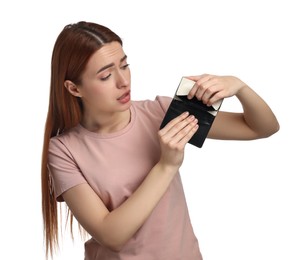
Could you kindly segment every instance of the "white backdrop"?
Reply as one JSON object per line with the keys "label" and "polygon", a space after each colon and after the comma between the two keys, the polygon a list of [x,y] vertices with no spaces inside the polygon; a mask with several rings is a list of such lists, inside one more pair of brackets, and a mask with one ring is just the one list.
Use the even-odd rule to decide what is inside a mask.
{"label": "white backdrop", "polygon": [[[272,107],[281,125],[281,130],[275,135],[267,139],[248,142],[238,142],[206,140],[203,149],[187,146],[186,157],[181,172],[193,225],[205,260],[296,260],[296,236],[295,139],[295,69],[296,51],[295,30],[296,18],[292,0],[252,1],[227,0],[189,1],[164,1],[159,0],[141,1],[69,1],[23,1],[2,1],[0,5],[1,39],[0,43],[1,95],[0,111],[1,115],[1,183],[0,196],[1,204],[0,225],[1,229],[0,259],[44,259],[41,211],[40,176],[40,166],[43,132],[48,102],[51,50],[58,34],[66,24],[81,20],[92,21],[108,26],[122,37],[132,72],[132,95],[134,99],[153,98],[157,95],[173,95],[181,76],[207,73],[223,75],[230,74],[238,76],[256,90]],[[55,259],[83,260],[83,245],[79,238],[74,243],[66,236]],[[232,98],[223,102],[222,109],[240,110],[236,100]]]}

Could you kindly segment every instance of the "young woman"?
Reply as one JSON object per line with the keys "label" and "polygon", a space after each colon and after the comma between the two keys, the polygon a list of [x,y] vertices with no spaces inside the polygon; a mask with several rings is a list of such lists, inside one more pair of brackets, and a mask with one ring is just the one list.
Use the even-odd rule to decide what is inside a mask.
{"label": "young woman", "polygon": [[[162,130],[158,130],[172,98],[158,96],[153,100],[131,101],[131,92],[130,71],[127,60],[127,56],[122,47],[121,38],[109,29],[95,23],[79,22],[65,27],[56,40],[52,57],[51,78],[49,108],[45,128],[42,167],[42,201],[46,247],[46,253],[52,252],[58,242],[58,217],[57,202],[65,201],[70,211],[91,237],[85,244],[85,259],[90,260],[136,259],[147,260],[185,260],[202,260],[197,239],[191,225],[179,173],[179,169],[183,160],[185,145],[198,129],[198,120],[186,112],[171,121]],[[275,116],[268,105],[247,85],[238,78],[230,76],[204,75],[189,77],[196,82],[187,98],[195,97],[209,105],[221,99],[236,96],[243,106],[243,113],[219,112],[207,137],[217,139],[248,140],[268,137],[279,130],[279,125]]]}

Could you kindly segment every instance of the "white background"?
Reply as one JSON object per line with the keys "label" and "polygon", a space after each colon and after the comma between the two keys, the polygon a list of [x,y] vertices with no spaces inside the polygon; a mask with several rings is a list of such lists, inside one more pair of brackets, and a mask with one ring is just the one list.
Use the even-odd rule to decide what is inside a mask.
{"label": "white background", "polygon": [[[193,225],[205,260],[296,260],[296,228],[295,133],[295,72],[296,50],[295,31],[296,18],[292,0],[270,1],[237,1],[233,0],[183,1],[152,0],[148,1],[23,1],[2,1],[0,5],[0,31],[1,101],[0,105],[1,121],[1,181],[0,198],[1,202],[0,227],[1,236],[0,259],[44,259],[41,210],[40,167],[43,131],[47,111],[52,47],[58,34],[66,24],[84,20],[104,24],[122,36],[132,73],[132,94],[134,99],[153,98],[157,95],[173,95],[181,76],[207,73],[223,75],[229,74],[238,76],[256,90],[272,107],[281,125],[280,132],[267,139],[244,142],[206,140],[203,149],[187,146],[186,157],[181,171]],[[55,259],[83,260],[83,246],[78,237],[74,245],[67,234]],[[236,98],[224,100],[222,110],[240,110]]]}

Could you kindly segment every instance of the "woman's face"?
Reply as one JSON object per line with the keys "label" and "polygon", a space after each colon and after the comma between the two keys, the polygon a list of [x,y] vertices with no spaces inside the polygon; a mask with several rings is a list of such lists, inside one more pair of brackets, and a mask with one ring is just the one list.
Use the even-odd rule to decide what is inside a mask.
{"label": "woman's face", "polygon": [[93,54],[90,59],[82,76],[82,83],[78,86],[78,90],[83,103],[84,111],[88,116],[107,115],[112,115],[117,112],[122,112],[129,109],[131,103],[130,96],[130,70],[127,63],[127,57],[124,52],[121,45],[117,42],[113,42],[105,45]]}

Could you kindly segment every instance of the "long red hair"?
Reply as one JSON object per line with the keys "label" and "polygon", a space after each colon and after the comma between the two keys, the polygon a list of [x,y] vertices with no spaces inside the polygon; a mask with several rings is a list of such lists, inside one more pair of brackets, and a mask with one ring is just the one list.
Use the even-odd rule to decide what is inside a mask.
{"label": "long red hair", "polygon": [[59,235],[58,230],[59,226],[58,215],[58,208],[47,165],[48,163],[48,153],[50,138],[55,136],[75,126],[80,122],[83,108],[80,98],[72,96],[64,86],[65,80],[70,80],[76,84],[80,83],[82,74],[90,57],[105,44],[116,41],[122,45],[121,38],[108,28],[94,23],[86,22],[79,22],[65,26],[59,35],[55,43],[52,55],[49,106],[45,126],[41,167],[42,206],[43,222],[43,226],[46,250],[46,257],[50,253],[52,256],[54,250],[58,245],[58,239]]}

